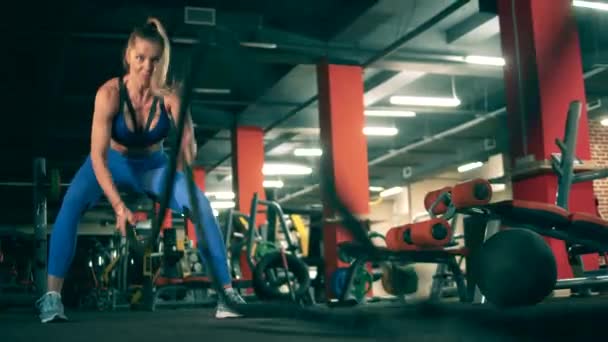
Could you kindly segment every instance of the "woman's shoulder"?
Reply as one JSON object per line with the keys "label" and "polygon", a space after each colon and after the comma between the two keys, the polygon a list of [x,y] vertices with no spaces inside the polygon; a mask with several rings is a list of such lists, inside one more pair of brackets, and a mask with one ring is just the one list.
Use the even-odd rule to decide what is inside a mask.
{"label": "woman's shoulder", "polygon": [[165,92],[162,96],[163,101],[168,110],[171,111],[171,108],[176,108],[179,106],[180,98],[178,92],[175,90],[171,89],[171,90]]}
{"label": "woman's shoulder", "polygon": [[120,94],[119,91],[119,77],[114,77],[106,81],[98,87],[96,94],[96,101],[99,105],[110,106],[113,108],[118,106]]}
{"label": "woman's shoulder", "polygon": [[111,100],[112,99],[118,99],[119,95],[119,83],[120,77],[115,77],[108,80],[101,84],[97,90],[97,96]]}
{"label": "woman's shoulder", "polygon": [[98,91],[107,91],[114,92],[118,95],[119,89],[119,85],[120,77],[114,77],[107,80],[99,86]]}

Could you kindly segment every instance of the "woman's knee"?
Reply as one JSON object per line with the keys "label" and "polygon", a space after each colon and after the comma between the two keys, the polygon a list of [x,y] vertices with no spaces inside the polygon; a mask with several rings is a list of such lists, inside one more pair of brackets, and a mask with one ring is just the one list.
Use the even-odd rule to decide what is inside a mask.
{"label": "woman's knee", "polygon": [[86,209],[93,205],[98,200],[101,195],[101,190],[95,178],[91,178],[85,179],[84,177],[79,179],[77,177],[70,185],[62,201],[62,210],[65,208],[76,208],[80,210]]}
{"label": "woman's knee", "polygon": [[[183,173],[179,172],[176,175],[175,181],[174,194],[173,198],[178,210],[188,209],[189,210],[191,209],[190,200],[190,195],[188,190],[188,186],[187,182]],[[200,188],[196,187],[194,193],[200,210],[207,211],[211,212],[210,203],[208,199]]]}

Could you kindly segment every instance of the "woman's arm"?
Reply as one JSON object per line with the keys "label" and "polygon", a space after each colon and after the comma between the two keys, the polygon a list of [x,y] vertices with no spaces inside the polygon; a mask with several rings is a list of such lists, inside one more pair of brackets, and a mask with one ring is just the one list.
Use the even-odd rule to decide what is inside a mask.
{"label": "woman's arm", "polygon": [[107,165],[107,153],[110,145],[111,135],[112,119],[118,108],[118,90],[113,88],[109,82],[100,87],[97,93],[95,99],[91,139],[91,148],[90,152],[93,170],[99,184],[115,211],[125,206],[121,198],[116,186],[113,181],[111,174]]}
{"label": "woman's arm", "polygon": [[[181,150],[178,157],[178,165],[177,163],[178,170],[182,170],[185,165],[191,165],[196,158],[197,148],[191,116],[189,110],[186,110],[186,114],[181,144]],[[169,111],[173,117],[176,124],[178,123],[180,110],[181,110],[181,103],[178,96],[172,94],[165,99]]]}

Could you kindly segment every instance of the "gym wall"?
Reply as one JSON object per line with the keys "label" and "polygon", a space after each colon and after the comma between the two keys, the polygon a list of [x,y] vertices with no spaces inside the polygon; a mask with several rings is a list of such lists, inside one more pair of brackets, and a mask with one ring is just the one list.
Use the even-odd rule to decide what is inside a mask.
{"label": "gym wall", "polygon": [[[598,164],[598,166],[608,167],[608,127],[602,126],[599,119],[589,119],[589,138],[591,150],[591,155],[592,161]],[[594,190],[599,202],[599,212],[605,220],[608,216],[608,179],[594,181]]]}
{"label": "gym wall", "polygon": [[389,229],[397,225],[402,224],[408,222],[409,217],[393,217],[395,212],[394,207],[396,201],[392,198],[388,199],[384,199],[378,203],[372,203],[370,206],[370,213],[369,218],[372,222],[371,226],[371,230],[379,233],[385,235]]}

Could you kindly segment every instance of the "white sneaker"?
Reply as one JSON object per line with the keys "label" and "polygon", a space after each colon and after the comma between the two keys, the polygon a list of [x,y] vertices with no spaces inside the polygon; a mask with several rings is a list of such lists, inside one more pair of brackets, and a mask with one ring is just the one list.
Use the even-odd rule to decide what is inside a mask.
{"label": "white sneaker", "polygon": [[64,307],[61,300],[61,295],[57,292],[52,291],[45,294],[36,302],[36,306],[39,311],[39,317],[42,323],[46,323],[54,321],[64,321],[68,320],[68,319],[64,312]]}
{"label": "white sneaker", "polygon": [[223,295],[219,294],[218,297],[215,317],[218,319],[233,318],[242,317],[242,315],[236,312],[232,309],[226,305],[226,299],[232,303],[243,304],[247,304],[242,298],[237,291],[232,288],[224,290],[227,298],[225,299]]}

